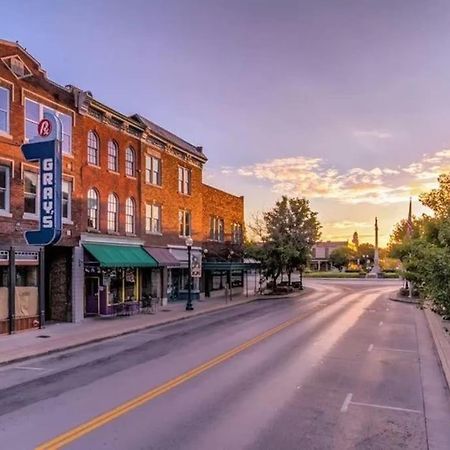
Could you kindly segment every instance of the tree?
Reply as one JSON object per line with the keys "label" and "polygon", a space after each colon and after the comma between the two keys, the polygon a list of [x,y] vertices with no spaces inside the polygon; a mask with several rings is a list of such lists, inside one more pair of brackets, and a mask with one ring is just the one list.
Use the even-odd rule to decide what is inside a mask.
{"label": "tree", "polygon": [[329,255],[330,260],[334,267],[338,268],[340,272],[345,266],[347,266],[354,256],[354,252],[348,247],[339,247],[331,252],[330,257]]}
{"label": "tree", "polygon": [[356,253],[356,257],[361,260],[373,260],[374,258],[375,248],[373,244],[367,243],[361,243],[358,248],[357,252]]}
{"label": "tree", "polygon": [[450,174],[443,174],[438,177],[439,187],[430,191],[430,192],[421,194],[419,198],[422,204],[430,208],[434,212],[436,217],[439,218],[448,217],[450,214]]}
{"label": "tree", "polygon": [[312,211],[308,200],[301,198],[290,198],[283,196],[275,205],[273,209],[269,210],[259,217],[251,227],[252,231],[259,239],[261,243],[255,253],[250,253],[255,249],[249,248],[249,253],[262,262],[262,269],[266,277],[272,279],[275,287],[278,278],[284,272],[288,273],[289,283],[291,274],[294,270],[302,268],[310,258],[312,246],[320,237],[320,224],[317,218],[317,212]]}
{"label": "tree", "polygon": [[423,193],[420,197],[421,202],[435,213],[433,217],[424,215],[420,218],[414,218],[412,233],[407,233],[407,221],[402,221],[397,224],[392,233],[389,246],[391,256],[399,258],[402,262],[404,278],[411,281],[424,297],[432,301],[435,309],[443,315],[448,315],[450,311],[450,183],[450,175],[442,175],[438,178],[439,187],[427,193]]}
{"label": "tree", "polygon": [[420,236],[423,229],[425,219],[424,217],[420,218],[413,216],[412,219],[412,232],[409,232],[409,222],[407,219],[403,219],[395,225],[390,237],[388,245],[388,249],[392,249],[396,245],[400,244],[406,240],[406,239],[417,238]]}

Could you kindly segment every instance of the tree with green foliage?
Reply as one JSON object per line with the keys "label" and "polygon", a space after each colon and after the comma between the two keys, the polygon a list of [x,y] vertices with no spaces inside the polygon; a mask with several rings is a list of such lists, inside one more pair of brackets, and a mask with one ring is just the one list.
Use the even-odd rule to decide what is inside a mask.
{"label": "tree with green foliage", "polygon": [[354,258],[355,254],[351,248],[347,247],[340,247],[330,252],[329,258],[334,267],[338,268],[340,272],[341,270],[349,264],[352,259]]}
{"label": "tree with green foliage", "polygon": [[251,228],[253,232],[258,238],[260,242],[250,244],[247,248],[247,253],[260,261],[264,274],[267,279],[271,278],[275,288],[278,279],[283,272],[287,273],[289,281],[293,270],[302,270],[310,258],[312,247],[320,237],[320,224],[317,218],[317,212],[312,211],[308,200],[301,198],[290,198],[283,196],[272,209],[264,213],[261,217],[257,218]]}
{"label": "tree with green foliage", "polygon": [[450,309],[450,175],[441,175],[438,180],[439,187],[420,196],[420,201],[434,211],[434,216],[425,215],[419,219],[415,218],[412,233],[405,233],[406,226],[405,221],[400,222],[394,229],[391,238],[389,247],[391,256],[399,258],[402,262],[404,275],[406,279],[414,283],[424,297],[430,299],[434,304],[435,309],[444,315],[449,315]]}

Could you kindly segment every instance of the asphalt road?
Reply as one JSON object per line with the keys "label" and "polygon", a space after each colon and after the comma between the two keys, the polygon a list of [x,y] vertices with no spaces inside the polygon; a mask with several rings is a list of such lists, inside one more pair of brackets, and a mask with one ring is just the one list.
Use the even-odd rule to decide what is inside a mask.
{"label": "asphalt road", "polygon": [[0,448],[7,450],[41,448],[102,449],[377,449],[450,449],[450,400],[422,312],[413,306],[389,301],[386,295],[398,287],[390,281],[314,281],[306,282],[314,289],[300,298],[260,301],[170,325],[156,328],[89,346],[0,368]]}

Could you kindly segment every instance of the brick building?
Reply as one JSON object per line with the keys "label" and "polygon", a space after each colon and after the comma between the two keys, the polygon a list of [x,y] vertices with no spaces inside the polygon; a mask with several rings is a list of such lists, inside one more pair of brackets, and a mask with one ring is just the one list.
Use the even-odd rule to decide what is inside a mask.
{"label": "brick building", "polygon": [[[38,62],[18,44],[0,40],[0,333],[28,328],[36,324],[44,304],[46,319],[61,321],[80,321],[85,315],[112,314],[120,307],[136,307],[145,296],[157,297],[163,302],[185,298],[188,279],[186,237],[193,236],[192,254],[195,260],[226,264],[231,278],[230,262],[242,260],[243,199],[203,184],[202,171],[207,159],[201,147],[194,146],[138,114],[127,116],[98,101],[91,93],[70,85],[63,87],[50,80]],[[56,112],[63,125],[63,237],[57,245],[43,249],[27,246],[23,236],[24,231],[37,228],[39,211],[38,166],[23,160],[20,145],[37,134],[37,124],[47,110]],[[207,284],[204,278],[194,279],[193,292],[198,299]]]}
{"label": "brick building", "polygon": [[335,250],[340,248],[347,247],[353,250],[357,249],[352,242],[346,241],[322,241],[315,244],[312,249],[312,257],[310,263],[310,269],[317,271],[330,271],[333,267],[332,263],[330,259],[330,254]]}

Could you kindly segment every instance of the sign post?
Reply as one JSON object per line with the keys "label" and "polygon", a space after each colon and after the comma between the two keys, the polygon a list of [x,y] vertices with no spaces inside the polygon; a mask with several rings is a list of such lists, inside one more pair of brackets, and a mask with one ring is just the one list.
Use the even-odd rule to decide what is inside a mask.
{"label": "sign post", "polygon": [[54,113],[45,112],[44,117],[37,126],[39,136],[30,140],[30,142],[22,145],[21,149],[26,160],[39,163],[39,229],[27,231],[23,234],[28,244],[41,247],[39,253],[39,329],[45,325],[45,270],[44,251],[42,247],[54,245],[60,240],[62,232],[62,131],[62,125],[58,117]]}

